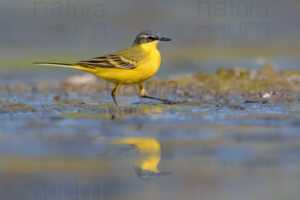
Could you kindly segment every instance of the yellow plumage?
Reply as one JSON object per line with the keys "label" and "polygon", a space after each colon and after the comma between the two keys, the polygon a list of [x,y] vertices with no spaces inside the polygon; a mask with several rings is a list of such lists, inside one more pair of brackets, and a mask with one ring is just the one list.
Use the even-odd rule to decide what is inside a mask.
{"label": "yellow plumage", "polygon": [[117,56],[125,63],[129,63],[135,67],[131,68],[133,69],[121,68],[123,65],[118,62],[111,59],[110,61],[116,68],[100,68],[102,67],[91,69],[87,69],[83,66],[81,68],[80,64],[75,68],[82,70],[87,71],[107,81],[112,82],[116,84],[120,84],[124,85],[129,84],[136,84],[147,80],[156,74],[159,68],[161,61],[161,57],[159,52],[156,47],[159,42],[152,42],[145,44],[137,45],[123,50],[113,54]]}

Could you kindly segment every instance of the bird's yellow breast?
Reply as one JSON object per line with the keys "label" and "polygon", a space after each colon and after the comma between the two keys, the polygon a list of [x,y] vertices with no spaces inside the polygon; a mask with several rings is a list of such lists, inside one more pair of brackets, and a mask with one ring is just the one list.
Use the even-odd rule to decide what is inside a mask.
{"label": "bird's yellow breast", "polygon": [[130,47],[129,53],[139,54],[143,55],[143,59],[139,60],[136,68],[132,69],[127,69],[107,68],[103,68],[95,73],[94,74],[99,77],[110,82],[116,83],[129,84],[136,84],[147,80],[154,76],[157,72],[160,66],[161,62],[161,58],[160,53],[157,48],[158,42],[149,42],[149,43],[137,45]]}
{"label": "bird's yellow breast", "polygon": [[139,63],[137,69],[138,73],[142,76],[143,76],[143,79],[146,80],[150,78],[156,74],[159,69],[161,62],[161,58],[160,53],[157,48],[157,46],[158,42],[152,42],[150,43],[142,44],[141,47],[146,54],[146,58],[140,62]]}

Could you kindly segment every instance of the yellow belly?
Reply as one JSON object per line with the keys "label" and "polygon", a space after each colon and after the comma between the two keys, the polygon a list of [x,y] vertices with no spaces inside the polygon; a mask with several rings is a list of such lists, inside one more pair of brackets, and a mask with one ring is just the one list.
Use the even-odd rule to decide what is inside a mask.
{"label": "yellow belly", "polygon": [[149,51],[149,52],[145,59],[139,62],[137,67],[133,69],[128,69],[106,68],[102,68],[93,73],[94,75],[103,79],[107,81],[115,83],[119,83],[128,85],[135,84],[146,81],[155,75],[159,69],[161,61],[161,57],[159,52],[156,48],[154,51]]}

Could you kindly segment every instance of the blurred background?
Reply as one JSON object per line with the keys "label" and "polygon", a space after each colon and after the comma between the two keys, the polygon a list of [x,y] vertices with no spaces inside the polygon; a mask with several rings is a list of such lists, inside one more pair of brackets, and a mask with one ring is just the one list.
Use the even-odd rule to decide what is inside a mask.
{"label": "blurred background", "polygon": [[8,1],[0,0],[0,24],[1,30],[0,34],[1,70],[13,69],[24,70],[33,67],[32,62],[37,61],[49,61],[74,62],[83,59],[90,58],[109,53],[131,45],[138,32],[147,29],[151,29],[174,40],[170,43],[159,45],[163,55],[163,65],[158,75],[163,76],[178,73],[189,73],[197,71],[209,71],[213,72],[219,67],[232,67],[253,68],[258,67],[262,58],[270,59],[277,63],[277,68],[296,68],[299,61],[299,36],[300,28],[298,20],[300,13],[300,3],[296,0],[246,0],[242,1],[236,0],[198,0],[176,1],[166,0],[162,1],[154,0],[150,1],[132,0],[125,1],[87,0],[14,0]]}

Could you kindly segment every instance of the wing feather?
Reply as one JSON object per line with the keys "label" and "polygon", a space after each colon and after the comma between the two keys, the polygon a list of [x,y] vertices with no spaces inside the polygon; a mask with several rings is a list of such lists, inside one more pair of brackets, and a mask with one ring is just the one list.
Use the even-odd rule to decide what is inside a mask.
{"label": "wing feather", "polygon": [[95,58],[88,60],[81,61],[76,64],[79,65],[88,65],[95,68],[99,67],[102,68],[109,68],[128,69],[133,69],[137,67],[137,61],[131,60],[125,58],[120,55],[116,55],[112,54],[113,55],[109,55]]}
{"label": "wing feather", "polygon": [[127,69],[135,69],[138,65],[139,62],[146,58],[146,53],[138,47],[132,47],[125,49],[115,53],[103,56],[98,57],[88,60],[81,61],[77,63],[76,64],[83,67],[87,66],[91,69],[104,68]]}

